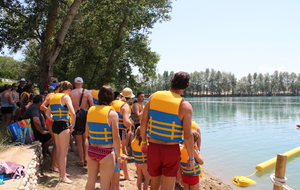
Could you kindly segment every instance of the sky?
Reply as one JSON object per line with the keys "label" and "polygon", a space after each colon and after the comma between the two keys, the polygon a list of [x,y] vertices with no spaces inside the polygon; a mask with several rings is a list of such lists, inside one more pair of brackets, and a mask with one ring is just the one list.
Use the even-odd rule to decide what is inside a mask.
{"label": "sky", "polygon": [[157,52],[161,58],[157,66],[158,72],[171,71],[177,72],[180,71],[192,72],[197,71],[203,71],[207,68],[223,72],[233,73],[238,79],[251,73],[268,73],[273,74],[275,70],[281,72],[285,71],[290,72],[300,73],[300,1],[296,0],[177,0],[172,3],[171,21],[156,24],[150,37],[151,42],[150,46],[152,51]]}
{"label": "sky", "polygon": [[[203,71],[207,68],[223,72],[233,73],[238,79],[251,73],[268,73],[272,74],[276,70],[280,72],[286,71],[290,72],[300,73],[300,0],[178,0],[173,2],[171,15],[172,19],[166,22],[156,24],[150,36],[151,44],[150,43],[151,50],[157,52],[161,58],[157,65],[158,72],[162,74],[165,71],[184,71],[188,72]],[[12,56],[19,61],[22,58],[21,53]]]}

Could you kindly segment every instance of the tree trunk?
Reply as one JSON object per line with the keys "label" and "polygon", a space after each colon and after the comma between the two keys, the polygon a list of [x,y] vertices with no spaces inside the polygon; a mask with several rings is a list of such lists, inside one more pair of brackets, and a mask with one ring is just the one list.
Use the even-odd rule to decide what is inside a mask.
{"label": "tree trunk", "polygon": [[[70,7],[65,19],[61,26],[56,38],[50,50],[50,44],[44,42],[41,49],[40,73],[40,90],[43,90],[44,86],[45,85],[50,83],[50,79],[53,75],[53,69],[54,63],[56,59],[59,54],[63,44],[63,42],[72,22],[83,0],[74,0],[74,1]],[[48,19],[51,20],[50,16]]]}

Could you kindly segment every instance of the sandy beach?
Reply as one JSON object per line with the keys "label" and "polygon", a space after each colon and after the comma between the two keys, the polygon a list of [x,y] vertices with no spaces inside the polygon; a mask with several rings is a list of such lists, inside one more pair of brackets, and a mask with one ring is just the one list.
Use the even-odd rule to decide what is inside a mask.
{"label": "sandy beach", "polygon": [[[49,165],[50,167],[50,158],[45,156],[42,168],[42,174],[39,180],[39,184],[37,188],[39,190],[43,189],[44,190],[52,189],[59,190],[64,190],[69,189],[76,190],[80,190],[84,189],[87,179],[87,167],[82,167],[78,166],[78,160],[77,153],[73,151],[69,151],[67,161],[68,159],[67,168],[67,172],[72,176],[69,178],[75,182],[72,184],[67,184],[59,182],[59,174],[50,170]],[[199,189],[204,190],[230,190],[232,189],[229,185],[225,184],[220,180],[211,175],[203,170],[203,176],[201,180]],[[137,190],[136,181],[123,180],[123,175],[120,181],[124,190]],[[136,170],[133,157],[129,157],[128,163],[130,175],[136,179]],[[99,180],[96,184],[96,189],[100,189],[100,185]],[[182,188],[177,184],[175,190],[181,190]],[[122,175],[122,170],[121,173]]]}

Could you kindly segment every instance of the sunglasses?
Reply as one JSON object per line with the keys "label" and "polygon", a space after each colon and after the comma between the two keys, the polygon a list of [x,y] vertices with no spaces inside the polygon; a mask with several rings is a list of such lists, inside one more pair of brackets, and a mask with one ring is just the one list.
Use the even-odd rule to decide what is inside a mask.
{"label": "sunglasses", "polygon": [[19,87],[17,86],[12,86],[15,87]]}

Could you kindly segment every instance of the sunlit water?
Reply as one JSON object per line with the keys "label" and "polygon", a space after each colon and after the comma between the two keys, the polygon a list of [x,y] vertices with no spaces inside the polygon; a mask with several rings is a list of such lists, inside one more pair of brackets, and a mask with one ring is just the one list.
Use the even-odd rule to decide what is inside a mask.
{"label": "sunlit water", "polygon": [[[296,124],[300,124],[300,97],[243,97],[233,98],[185,98],[192,104],[194,111],[193,119],[201,126],[202,140],[201,152],[205,161],[204,170],[222,180],[224,183],[229,184],[235,189],[244,189],[231,184],[231,179],[235,176],[247,176],[256,171],[255,166],[280,154],[281,154],[300,146],[300,130],[297,129]],[[286,170],[287,185],[296,190],[300,190],[300,153],[288,159]],[[258,184],[245,188],[249,190],[258,190],[273,189],[273,184],[269,178],[270,174],[274,173],[275,166],[257,173],[250,178],[256,181]]]}

